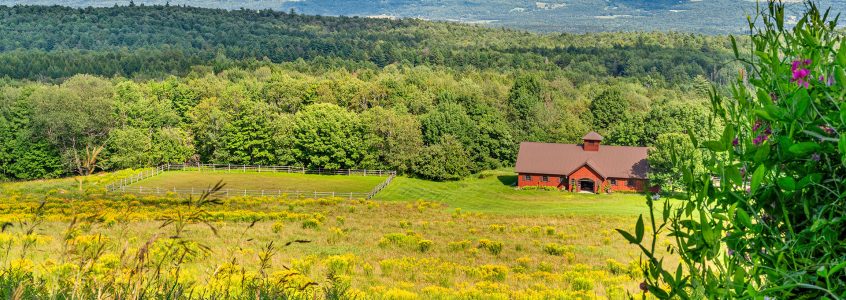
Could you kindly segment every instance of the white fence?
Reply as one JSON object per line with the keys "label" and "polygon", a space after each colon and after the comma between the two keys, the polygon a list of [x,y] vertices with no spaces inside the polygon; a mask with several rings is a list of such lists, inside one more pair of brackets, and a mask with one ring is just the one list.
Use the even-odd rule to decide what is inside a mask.
{"label": "white fence", "polygon": [[208,188],[172,188],[129,186],[145,179],[170,171],[224,172],[229,173],[266,172],[342,176],[387,176],[386,180],[382,182],[369,192],[329,192],[277,190],[223,189],[218,192],[222,196],[261,196],[307,198],[338,197],[353,199],[363,198],[370,199],[387,186],[396,175],[396,171],[357,169],[341,169],[337,170],[307,169],[299,167],[283,166],[200,164],[180,164],[176,165],[166,164],[149,170],[145,170],[135,175],[122,179],[114,184],[107,186],[107,190],[142,194],[163,194],[172,193],[182,195],[200,195],[206,192]]}

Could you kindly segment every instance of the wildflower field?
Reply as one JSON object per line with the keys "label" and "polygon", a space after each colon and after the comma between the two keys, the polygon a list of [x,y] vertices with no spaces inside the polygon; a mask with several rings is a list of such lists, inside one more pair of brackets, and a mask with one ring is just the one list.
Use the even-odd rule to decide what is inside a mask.
{"label": "wildflower field", "polygon": [[[594,203],[592,213],[582,208],[575,213],[544,214],[534,213],[531,200],[522,211],[516,201],[520,192],[500,181],[502,195],[514,213],[461,208],[460,201],[449,197],[435,201],[401,199],[403,187],[415,181],[401,180],[393,184],[383,200],[315,199],[292,199],[261,197],[199,197],[190,201],[177,195],[145,196],[106,193],[101,187],[133,172],[125,171],[87,178],[80,192],[72,180],[0,184],[0,220],[5,224],[0,239],[0,263],[4,271],[0,281],[0,292],[4,298],[136,298],[337,299],[561,299],[624,298],[627,293],[637,293],[640,273],[638,252],[614,232],[615,227],[631,231],[645,197],[638,195],[585,196],[559,192],[530,192],[540,206]],[[462,181],[464,185],[492,185],[496,176]],[[625,214],[620,205],[628,205],[633,213]]]}
{"label": "wildflower field", "polygon": [[173,188],[181,189],[200,188],[207,188],[221,181],[226,183],[226,188],[238,189],[265,190],[335,192],[368,192],[384,180],[384,177],[374,176],[334,176],[270,172],[264,173],[252,172],[200,171],[168,171],[156,176],[140,181],[129,186],[130,187],[160,188],[165,190]]}

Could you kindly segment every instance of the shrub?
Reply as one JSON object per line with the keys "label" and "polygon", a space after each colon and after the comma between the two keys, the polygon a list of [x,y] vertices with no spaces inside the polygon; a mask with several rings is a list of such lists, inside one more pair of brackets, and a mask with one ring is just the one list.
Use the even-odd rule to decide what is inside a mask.
{"label": "shrub", "polygon": [[419,242],[421,241],[421,237],[411,231],[406,233],[395,233],[387,234],[382,237],[378,243],[380,247],[396,246],[397,247],[409,249],[419,249]]}
{"label": "shrub", "polygon": [[285,229],[286,224],[282,222],[276,222],[272,225],[271,229],[273,233],[279,233]]}
{"label": "shrub", "polygon": [[351,254],[346,254],[342,255],[336,255],[330,256],[324,259],[323,263],[327,268],[330,274],[338,275],[341,274],[350,274],[355,266],[357,259],[355,255]]}
{"label": "shrub", "polygon": [[508,267],[500,265],[482,265],[477,270],[480,277],[485,280],[492,281],[504,281],[509,271]]}
{"label": "shrub", "polygon": [[478,248],[487,250],[489,252],[494,255],[498,255],[502,252],[503,246],[502,242],[488,240],[486,239],[480,239],[479,242]]}
{"label": "shrub", "polygon": [[590,279],[579,276],[572,278],[569,281],[571,289],[578,291],[590,291],[594,289],[593,281]]}
{"label": "shrub", "polygon": [[559,256],[564,256],[564,255],[572,252],[573,251],[572,247],[563,245],[559,245],[555,243],[549,243],[545,245],[544,244],[543,251],[546,253],[550,255]]}
{"label": "shrub", "polygon": [[430,240],[421,240],[418,242],[417,249],[422,253],[424,253],[431,249],[433,245],[433,242]]}
{"label": "shrub", "polygon": [[[697,176],[689,171],[693,162],[675,161],[682,164],[684,186],[689,200],[676,204],[647,197],[649,212],[645,221],[642,215],[636,223],[634,233],[619,230],[624,239],[640,248],[645,258],[643,289],[658,298],[675,299],[714,297],[729,299],[832,299],[846,296],[846,244],[842,241],[846,233],[846,193],[846,112],[843,108],[843,97],[846,92],[846,46],[842,32],[836,32],[837,20],[808,0],[796,26],[785,26],[785,16],[790,15],[784,4],[771,2],[749,20],[749,49],[738,49],[732,37],[734,53],[745,68],[731,88],[731,100],[715,91],[710,94],[716,124],[725,124],[722,133],[710,140],[691,139],[694,146],[705,150],[701,161],[709,174]],[[667,266],[659,253],[657,239],[668,235],[674,237],[673,258],[681,260],[677,266]],[[686,277],[682,280],[672,272],[663,271],[676,269]],[[710,174],[717,176],[720,184],[716,185]],[[645,222],[654,224],[647,233]]]}
{"label": "shrub", "polygon": [[504,225],[494,224],[493,224],[489,226],[489,227],[491,231],[496,232],[502,233],[505,231],[506,227]]}
{"label": "shrub", "polygon": [[314,218],[311,218],[304,221],[303,220],[302,227],[304,229],[319,229],[319,228],[322,224],[318,219]]}
{"label": "shrub", "polygon": [[539,191],[558,191],[560,190],[556,187],[548,186],[528,186],[520,188],[521,190],[530,191],[534,191],[532,190]]}

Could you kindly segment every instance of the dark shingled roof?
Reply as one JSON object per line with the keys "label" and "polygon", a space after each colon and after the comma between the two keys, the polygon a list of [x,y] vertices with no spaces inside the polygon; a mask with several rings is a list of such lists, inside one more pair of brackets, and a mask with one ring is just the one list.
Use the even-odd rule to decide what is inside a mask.
{"label": "dark shingled roof", "polygon": [[599,134],[595,132],[590,132],[584,136],[583,139],[584,140],[589,140],[602,141],[604,138]]}
{"label": "dark shingled roof", "polygon": [[587,164],[604,178],[627,178],[646,179],[649,168],[647,161],[648,147],[600,146],[599,151],[584,151],[582,145],[525,142],[521,143],[516,165],[516,173],[543,174],[567,176]]}

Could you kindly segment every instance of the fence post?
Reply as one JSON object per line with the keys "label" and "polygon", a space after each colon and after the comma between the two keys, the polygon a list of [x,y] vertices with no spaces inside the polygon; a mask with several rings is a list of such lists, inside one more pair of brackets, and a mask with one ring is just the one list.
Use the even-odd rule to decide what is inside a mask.
{"label": "fence post", "polygon": [[244,196],[247,196],[247,191],[245,188],[244,192]]}

